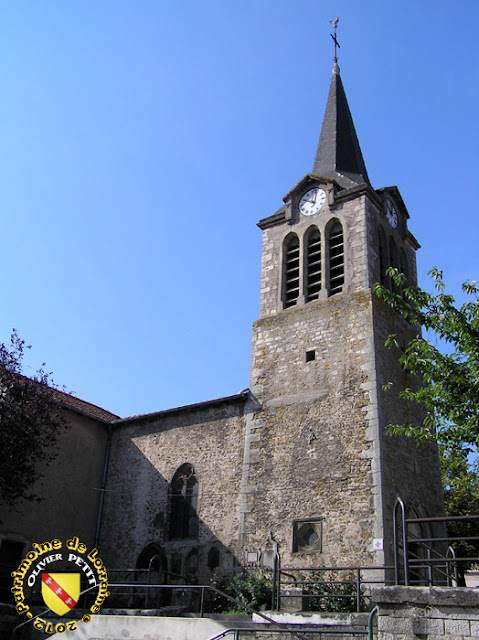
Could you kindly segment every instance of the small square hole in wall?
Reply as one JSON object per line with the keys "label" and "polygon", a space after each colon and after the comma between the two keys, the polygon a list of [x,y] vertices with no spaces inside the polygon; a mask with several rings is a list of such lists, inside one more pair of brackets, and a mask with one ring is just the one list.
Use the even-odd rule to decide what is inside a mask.
{"label": "small square hole in wall", "polygon": [[315,359],[315,350],[308,350],[310,351],[306,351],[306,362],[314,361]]}

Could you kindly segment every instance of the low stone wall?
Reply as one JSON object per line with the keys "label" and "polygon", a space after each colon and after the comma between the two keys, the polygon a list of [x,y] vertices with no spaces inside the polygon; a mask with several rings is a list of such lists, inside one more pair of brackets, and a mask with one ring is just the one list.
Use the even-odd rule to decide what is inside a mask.
{"label": "low stone wall", "polygon": [[412,587],[394,586],[396,587],[380,587],[372,590],[372,600],[378,604],[378,640],[465,640],[471,638],[479,638],[479,590],[466,588]]}

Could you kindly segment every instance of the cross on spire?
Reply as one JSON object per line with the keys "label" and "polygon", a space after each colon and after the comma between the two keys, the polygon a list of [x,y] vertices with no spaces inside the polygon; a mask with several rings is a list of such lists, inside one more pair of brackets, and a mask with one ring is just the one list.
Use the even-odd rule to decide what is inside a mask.
{"label": "cross on spire", "polygon": [[330,34],[334,42],[334,62],[336,66],[338,62],[337,51],[337,49],[341,47],[340,46],[337,40],[337,26],[339,21],[339,17],[337,17],[333,20],[328,22],[328,24],[333,25],[334,33],[335,34]]}

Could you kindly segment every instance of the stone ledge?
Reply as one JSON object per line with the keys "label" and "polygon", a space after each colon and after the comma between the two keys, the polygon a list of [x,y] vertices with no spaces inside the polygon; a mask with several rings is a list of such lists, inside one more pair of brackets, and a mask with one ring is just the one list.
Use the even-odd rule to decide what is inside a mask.
{"label": "stone ledge", "polygon": [[[336,613],[302,612],[290,612],[264,611],[266,615],[279,624],[284,624],[310,626],[314,626],[318,625],[325,626],[344,626],[367,627],[369,617],[369,613]],[[253,613],[253,622],[258,623],[266,623],[266,621]]]}
{"label": "stone ledge", "polygon": [[372,600],[380,606],[386,605],[399,605],[404,604],[415,605],[457,607],[479,607],[479,589],[465,588],[429,587],[417,587],[396,586],[392,587],[374,587],[371,594]]}

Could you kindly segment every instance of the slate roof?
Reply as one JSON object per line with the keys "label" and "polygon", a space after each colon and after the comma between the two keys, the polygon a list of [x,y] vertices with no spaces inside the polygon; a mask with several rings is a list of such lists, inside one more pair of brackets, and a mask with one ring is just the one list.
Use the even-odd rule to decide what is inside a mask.
{"label": "slate roof", "polygon": [[[119,416],[98,406],[74,396],[72,394],[51,386],[48,386],[49,391],[57,403],[69,409],[86,416],[105,422],[113,422],[119,419]],[[36,380],[16,372],[11,374],[16,377],[21,384],[32,385],[43,384]]]}
{"label": "slate roof", "polygon": [[318,176],[334,179],[343,189],[348,189],[359,184],[370,183],[342,82],[339,71],[339,67],[336,63],[333,68],[333,73],[323,121],[312,173]]}
{"label": "slate roof", "polygon": [[112,422],[118,420],[119,416],[96,405],[78,398],[72,395],[57,389],[51,388],[52,393],[56,400],[62,405],[76,412],[89,417],[106,422]]}
{"label": "slate roof", "polygon": [[143,414],[134,415],[118,420],[118,423],[123,423],[147,419],[151,419],[176,413],[183,413],[216,406],[223,404],[231,404],[238,401],[245,402],[250,395],[250,390],[247,388],[236,394],[215,399],[182,406]]}

